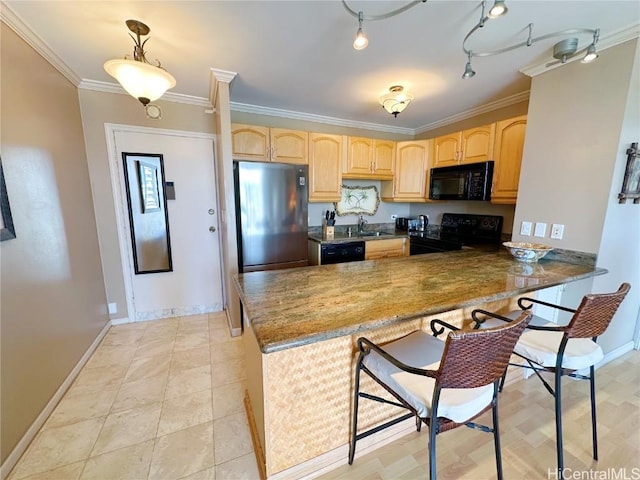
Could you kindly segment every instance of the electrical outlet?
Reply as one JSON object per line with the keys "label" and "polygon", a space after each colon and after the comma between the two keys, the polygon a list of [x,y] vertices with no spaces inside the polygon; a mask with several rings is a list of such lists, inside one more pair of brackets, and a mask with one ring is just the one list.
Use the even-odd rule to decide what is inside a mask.
{"label": "electrical outlet", "polygon": [[542,223],[536,222],[534,232],[534,236],[536,237],[540,237],[544,238],[546,234],[546,229],[547,225],[546,223]]}
{"label": "electrical outlet", "polygon": [[117,304],[115,303],[109,303],[108,306],[108,313],[111,314],[116,314],[117,312]]}
{"label": "electrical outlet", "polygon": [[564,225],[560,224],[552,224],[550,238],[553,239],[562,239],[563,237],[564,229]]}
{"label": "electrical outlet", "polygon": [[396,214],[392,214],[391,216],[391,220],[395,220],[397,219],[397,215]]}
{"label": "electrical outlet", "polygon": [[530,236],[532,232],[532,222],[526,221],[521,222],[521,227],[520,234],[524,236]]}

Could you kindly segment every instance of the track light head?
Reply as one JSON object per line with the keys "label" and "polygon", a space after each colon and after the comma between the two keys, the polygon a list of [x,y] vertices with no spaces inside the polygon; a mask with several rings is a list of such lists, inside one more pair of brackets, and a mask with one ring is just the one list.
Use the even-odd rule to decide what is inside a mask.
{"label": "track light head", "polygon": [[592,62],[598,58],[599,56],[596,50],[595,44],[591,44],[587,49],[587,50],[584,57],[581,61],[583,63],[588,63]]}
{"label": "track light head", "polygon": [[487,14],[487,17],[493,19],[506,15],[508,9],[506,5],[504,0],[495,0],[494,4]]}
{"label": "track light head", "polygon": [[361,50],[365,49],[368,45],[368,39],[362,28],[363,18],[364,16],[362,11],[358,13],[358,18],[359,26],[353,44],[353,48],[356,50]]}
{"label": "track light head", "polygon": [[473,53],[469,52],[468,57],[468,61],[465,66],[464,72],[462,76],[462,79],[468,79],[473,77],[476,73],[472,68],[471,60],[472,54]]}

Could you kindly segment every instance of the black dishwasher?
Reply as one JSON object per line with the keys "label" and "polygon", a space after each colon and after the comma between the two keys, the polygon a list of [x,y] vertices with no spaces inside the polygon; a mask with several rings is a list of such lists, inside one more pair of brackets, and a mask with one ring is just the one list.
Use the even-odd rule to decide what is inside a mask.
{"label": "black dishwasher", "polygon": [[353,242],[333,243],[321,245],[321,258],[320,263],[323,265],[349,262],[354,261],[361,261],[365,259],[365,241],[355,241]]}

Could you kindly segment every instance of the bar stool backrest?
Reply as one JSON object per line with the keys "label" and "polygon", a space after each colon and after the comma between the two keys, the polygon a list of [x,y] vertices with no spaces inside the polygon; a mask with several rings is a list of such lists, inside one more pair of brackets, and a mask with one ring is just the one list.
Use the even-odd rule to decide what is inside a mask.
{"label": "bar stool backrest", "polygon": [[600,336],[606,330],[619,306],[627,294],[630,288],[629,283],[623,283],[616,293],[590,294],[584,296],[582,301],[572,318],[565,331],[566,338],[591,338]]}
{"label": "bar stool backrest", "polygon": [[514,347],[531,318],[531,311],[524,311],[513,322],[507,323],[503,326],[480,330],[465,330],[451,331],[447,339],[438,372],[438,383],[441,388],[474,388],[483,386],[493,383],[502,377],[505,371]]}

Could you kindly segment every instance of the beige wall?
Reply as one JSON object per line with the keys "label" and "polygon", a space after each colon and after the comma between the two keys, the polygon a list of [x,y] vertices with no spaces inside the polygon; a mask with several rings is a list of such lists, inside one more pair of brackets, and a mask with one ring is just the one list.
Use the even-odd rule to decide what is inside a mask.
{"label": "beige wall", "polygon": [[3,23],[1,23],[1,98],[1,155],[17,238],[0,243],[1,267],[1,457],[4,461],[108,322],[104,285],[100,262],[95,220],[86,159],[77,89]]}
{"label": "beige wall", "polygon": [[626,158],[624,151],[632,141],[637,141],[640,128],[637,99],[638,74],[632,70],[637,60],[638,39],[601,51],[599,61],[586,65],[576,61],[533,78],[530,99],[527,129],[514,225],[514,241],[531,241],[534,237],[519,236],[519,226],[522,221],[545,222],[550,227],[552,223],[565,224],[564,239],[552,240],[548,236],[542,241],[554,247],[598,254],[598,266],[609,269],[609,273],[600,279],[568,284],[562,299],[566,305],[576,305],[584,294],[591,291],[608,291],[616,289],[622,281],[628,281],[634,286],[610,329],[601,341],[606,353],[631,341],[640,305],[640,273],[638,267],[638,233],[640,218],[638,205],[619,205],[615,193],[620,191]]}
{"label": "beige wall", "polygon": [[205,113],[206,107],[182,104],[160,100],[156,102],[163,110],[162,118],[158,120],[148,119],[141,104],[128,95],[107,93],[81,89],[79,93],[87,152],[87,159],[95,206],[96,218],[104,275],[104,282],[109,303],[116,303],[118,312],[110,317],[116,319],[128,317],[121,256],[118,240],[115,206],[113,197],[105,132],[105,123],[117,124],[206,133],[213,133],[213,115]]}

